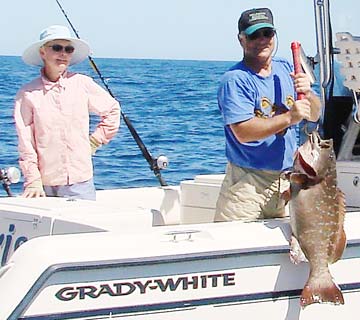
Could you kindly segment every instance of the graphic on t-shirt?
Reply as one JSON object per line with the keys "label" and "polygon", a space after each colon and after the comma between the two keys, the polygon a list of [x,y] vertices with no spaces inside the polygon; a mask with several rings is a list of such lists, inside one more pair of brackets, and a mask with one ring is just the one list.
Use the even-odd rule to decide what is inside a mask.
{"label": "graphic on t-shirt", "polygon": [[[267,117],[271,116],[272,104],[270,100],[266,97],[262,97],[260,103],[260,109],[255,109],[254,112],[255,116],[257,117],[264,118],[269,118]],[[268,109],[269,108],[271,109]]]}
{"label": "graphic on t-shirt", "polygon": [[[267,97],[262,97],[261,99],[260,106],[261,104],[261,109],[255,109],[254,113],[256,117],[265,118],[267,118],[287,112],[294,104],[295,101],[293,97],[294,96],[288,95],[285,100],[286,106],[273,104],[272,103]],[[284,135],[286,133],[286,129],[276,134]],[[267,108],[271,107],[271,109]]]}
{"label": "graphic on t-shirt", "polygon": [[[289,95],[290,96],[287,96],[285,101],[286,105],[287,106],[274,104],[266,97],[262,97],[261,99],[260,106],[261,104],[261,109],[255,109],[254,113],[256,117],[266,118],[270,117],[287,112],[293,105],[295,100],[294,100],[293,96]],[[267,108],[271,107],[271,109]]]}

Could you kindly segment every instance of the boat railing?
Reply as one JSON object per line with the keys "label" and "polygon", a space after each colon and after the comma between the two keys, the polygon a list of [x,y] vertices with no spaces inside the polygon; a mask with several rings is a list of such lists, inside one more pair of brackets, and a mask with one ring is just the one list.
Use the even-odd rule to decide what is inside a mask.
{"label": "boat railing", "polygon": [[317,47],[318,52],[317,54],[319,57],[319,71],[320,95],[323,107],[325,106],[326,96],[326,89],[330,81],[331,77],[331,49],[330,28],[330,19],[329,4],[329,0],[314,0],[315,24]]}

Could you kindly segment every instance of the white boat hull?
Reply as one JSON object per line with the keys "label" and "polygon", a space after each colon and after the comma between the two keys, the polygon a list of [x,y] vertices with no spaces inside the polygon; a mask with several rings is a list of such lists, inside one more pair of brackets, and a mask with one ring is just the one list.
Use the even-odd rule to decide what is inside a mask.
{"label": "white boat hull", "polygon": [[[16,288],[16,290],[0,290],[0,300],[5,304],[0,309],[0,319],[107,319],[120,317],[127,319],[171,319],[224,316],[230,319],[249,318],[262,318],[271,314],[272,319],[312,319],[317,312],[333,314],[339,312],[348,319],[352,319],[354,305],[360,299],[360,241],[358,237],[360,228],[360,212],[348,212],[346,219],[346,231],[349,242],[342,259],[331,266],[331,272],[344,294],[345,306],[310,306],[302,310],[299,301],[299,296],[308,276],[308,263],[293,265],[288,258],[290,229],[287,219],[269,220],[250,223],[236,222],[166,225],[153,227],[149,221],[154,221],[153,213],[159,211],[164,200],[149,211],[145,202],[142,206],[143,211],[135,213],[135,208],[124,213],[104,206],[101,213],[92,213],[86,201],[68,202],[64,199],[3,199],[4,210],[0,215],[7,222],[16,226],[12,235],[17,240],[18,220],[34,232],[34,221],[38,221],[35,229],[43,233],[22,244],[9,258],[8,263],[0,270],[0,288]],[[10,221],[10,210],[18,210],[28,208],[28,220],[24,219],[26,213],[15,215],[17,221]],[[72,230],[77,227],[81,233],[55,234],[64,231],[59,226]],[[98,222],[98,218],[107,220],[117,214],[119,219],[113,219],[111,224]],[[131,231],[130,222],[122,226],[127,217],[135,214]],[[41,201],[43,205],[42,215],[35,214]],[[58,204],[58,209],[50,209],[52,200]],[[23,237],[34,237],[21,229]],[[158,193],[159,189],[155,188],[147,191]]]}

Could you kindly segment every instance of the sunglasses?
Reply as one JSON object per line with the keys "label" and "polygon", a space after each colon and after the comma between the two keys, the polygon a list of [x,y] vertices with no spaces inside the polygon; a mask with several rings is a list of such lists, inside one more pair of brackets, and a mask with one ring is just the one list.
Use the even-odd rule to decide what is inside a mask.
{"label": "sunglasses", "polygon": [[51,49],[55,52],[62,52],[63,50],[67,53],[69,54],[74,52],[75,48],[72,46],[71,45],[65,46],[58,44],[55,44],[47,46],[51,48],[53,48]]}
{"label": "sunglasses", "polygon": [[269,39],[273,37],[275,34],[275,30],[268,28],[264,28],[266,29],[260,29],[251,34],[246,36],[248,40],[254,40],[258,39],[262,37],[269,38]]}

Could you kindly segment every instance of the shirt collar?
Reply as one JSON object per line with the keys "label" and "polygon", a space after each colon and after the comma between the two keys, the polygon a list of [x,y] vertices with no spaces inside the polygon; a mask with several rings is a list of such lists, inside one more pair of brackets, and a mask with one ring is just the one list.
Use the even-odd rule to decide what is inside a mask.
{"label": "shirt collar", "polygon": [[44,73],[44,69],[42,67],[41,72],[41,79],[43,83],[44,87],[46,91],[49,91],[55,87],[65,88],[67,75],[67,70],[64,71],[64,72],[56,82],[53,82],[48,79],[45,75]]}

